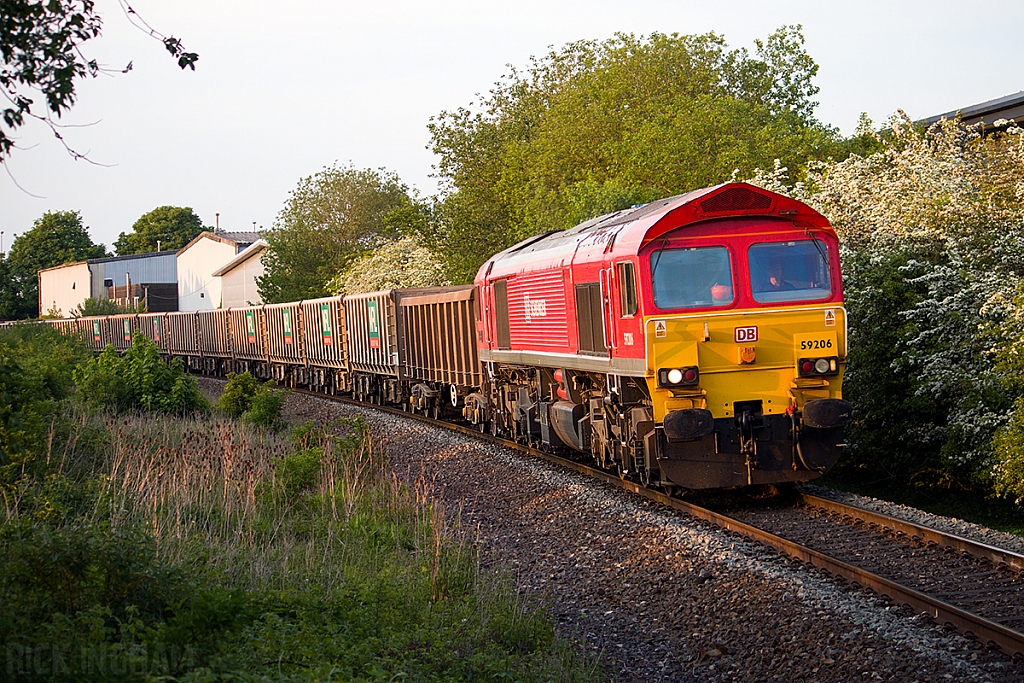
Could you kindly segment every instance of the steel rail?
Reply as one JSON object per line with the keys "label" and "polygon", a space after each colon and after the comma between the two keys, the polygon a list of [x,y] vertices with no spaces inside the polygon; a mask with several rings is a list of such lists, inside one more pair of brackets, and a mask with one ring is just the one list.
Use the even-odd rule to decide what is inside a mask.
{"label": "steel rail", "polygon": [[[367,404],[343,397],[302,390],[296,391],[340,402],[369,408],[421,421],[537,457],[638,495],[758,542],[792,558],[822,569],[835,576],[885,595],[898,604],[904,604],[944,625],[949,624],[965,635],[973,636],[986,644],[993,644],[1010,656],[1024,655],[1024,634],[858,567],[725,515],[645,487],[611,473],[513,441],[485,433],[465,426],[432,419],[426,416],[383,405]],[[874,519],[892,528],[904,525],[922,538],[928,537],[958,539],[952,543],[964,543],[964,549],[976,547],[993,551],[1000,557],[1007,556],[1012,560],[1015,554],[971,541],[859,509],[847,510],[848,506],[801,494],[810,504],[834,503],[835,509]]]}
{"label": "steel rail", "polygon": [[926,543],[932,543],[987,560],[997,565],[1004,564],[1019,571],[1024,571],[1024,555],[944,532],[847,504],[801,492],[797,492],[794,499],[801,504],[820,508],[854,518],[869,524],[878,525],[920,540]]}

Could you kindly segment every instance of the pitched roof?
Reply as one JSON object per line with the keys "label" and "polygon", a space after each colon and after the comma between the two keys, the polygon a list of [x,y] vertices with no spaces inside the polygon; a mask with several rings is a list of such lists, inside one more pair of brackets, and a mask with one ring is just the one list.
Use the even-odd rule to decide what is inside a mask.
{"label": "pitched roof", "polygon": [[1004,119],[1009,121],[1024,122],[1024,90],[1015,94],[1009,95],[942,114],[923,119],[920,123],[930,125],[942,118],[953,119],[959,111],[962,118],[962,122],[967,125],[982,123],[989,127],[997,121]]}
{"label": "pitched roof", "polygon": [[209,239],[240,248],[244,248],[258,241],[260,237],[258,233],[249,231],[231,232],[214,232],[204,231],[176,252],[179,254],[187,250],[202,239]]}
{"label": "pitched roof", "polygon": [[257,241],[238,253],[236,256],[220,267],[212,272],[212,276],[222,276],[248,260],[259,254],[269,246],[267,242],[259,238]]}

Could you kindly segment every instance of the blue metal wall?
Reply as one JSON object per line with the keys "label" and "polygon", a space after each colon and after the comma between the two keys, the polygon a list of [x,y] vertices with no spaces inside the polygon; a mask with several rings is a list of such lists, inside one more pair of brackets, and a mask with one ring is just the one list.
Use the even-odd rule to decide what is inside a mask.
{"label": "blue metal wall", "polygon": [[89,260],[89,266],[92,273],[92,297],[106,299],[107,291],[104,285],[104,279],[112,279],[115,286],[125,286],[127,273],[130,277],[132,284],[145,283],[177,283],[177,268],[176,251],[163,251],[153,253],[110,258]]}

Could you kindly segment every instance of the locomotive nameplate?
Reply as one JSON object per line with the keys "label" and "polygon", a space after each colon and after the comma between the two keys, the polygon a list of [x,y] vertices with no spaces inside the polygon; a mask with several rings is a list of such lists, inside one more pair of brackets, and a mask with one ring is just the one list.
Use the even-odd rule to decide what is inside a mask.
{"label": "locomotive nameplate", "polygon": [[821,333],[803,334],[794,335],[794,349],[800,355],[815,354],[825,356],[838,355],[838,345],[836,332],[822,332]]}

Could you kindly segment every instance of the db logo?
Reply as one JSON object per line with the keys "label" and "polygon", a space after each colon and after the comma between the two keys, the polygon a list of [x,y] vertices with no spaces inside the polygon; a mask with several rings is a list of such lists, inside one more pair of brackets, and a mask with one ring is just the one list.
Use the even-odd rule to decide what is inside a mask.
{"label": "db logo", "polygon": [[751,326],[747,327],[735,327],[735,343],[743,343],[756,342],[758,337],[758,328],[755,326]]}

